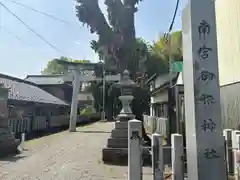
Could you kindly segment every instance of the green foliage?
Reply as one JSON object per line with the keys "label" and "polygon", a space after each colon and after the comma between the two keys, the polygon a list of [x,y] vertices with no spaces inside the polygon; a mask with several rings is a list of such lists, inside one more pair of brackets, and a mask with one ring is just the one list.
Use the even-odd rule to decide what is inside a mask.
{"label": "green foliage", "polygon": [[80,111],[80,115],[90,115],[97,112],[95,110],[92,106],[87,106],[87,107],[83,109]]}
{"label": "green foliage", "polygon": [[158,54],[160,54],[159,51],[149,44],[142,39],[138,37],[136,45],[137,46],[136,49],[137,55],[136,53],[136,58],[144,60],[144,64],[143,65],[145,69],[148,76],[149,77],[150,77],[155,74],[162,74],[167,72],[168,70],[168,63],[166,59],[161,55]]}
{"label": "green foliage", "polygon": [[[43,71],[41,71],[41,74],[63,74],[67,69],[63,66],[57,63],[57,60],[60,60],[58,59],[52,59],[54,60],[50,60],[47,65],[46,68],[45,67]],[[60,59],[61,60],[68,61],[68,58],[64,57],[60,57]]]}
{"label": "green foliage", "polygon": [[152,46],[151,49],[152,53],[153,53],[158,56],[163,58],[163,59],[167,60],[170,52],[174,60],[181,60],[183,59],[182,54],[182,31],[176,31],[171,34],[171,41],[170,45],[171,49],[169,51],[169,45],[166,41],[166,38],[163,36],[160,37],[159,41],[155,42]]}
{"label": "green foliage", "polygon": [[58,60],[67,61],[79,63],[81,62],[82,63],[88,63],[91,61],[87,60],[74,60],[69,58],[63,57],[58,58],[60,59],[54,59],[49,61],[46,67],[42,72],[41,70],[41,74],[62,74],[67,71],[67,67],[66,67],[62,65],[57,62]]}

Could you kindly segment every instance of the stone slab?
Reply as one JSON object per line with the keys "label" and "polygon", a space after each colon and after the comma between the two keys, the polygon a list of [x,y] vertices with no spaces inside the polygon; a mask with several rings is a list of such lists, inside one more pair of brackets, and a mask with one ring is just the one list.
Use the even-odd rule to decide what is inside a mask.
{"label": "stone slab", "polygon": [[[128,148],[103,148],[102,151],[102,161],[107,164],[122,165],[128,165]],[[144,150],[143,153],[143,165],[146,166],[150,166],[151,164],[151,155],[148,150]]]}
{"label": "stone slab", "polygon": [[126,129],[127,131],[128,127],[128,122],[123,122],[117,121],[115,124],[115,129]]}
{"label": "stone slab", "polygon": [[107,147],[114,148],[127,148],[128,146],[128,139],[126,138],[109,138],[107,143]]}
{"label": "stone slab", "polygon": [[124,129],[113,129],[111,134],[112,138],[128,138],[128,131]]}

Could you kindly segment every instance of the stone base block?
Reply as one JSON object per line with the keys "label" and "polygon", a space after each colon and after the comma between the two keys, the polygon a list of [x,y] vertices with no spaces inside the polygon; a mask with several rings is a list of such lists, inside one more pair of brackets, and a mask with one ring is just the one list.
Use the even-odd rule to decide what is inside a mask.
{"label": "stone base block", "polygon": [[128,136],[128,132],[126,128],[126,130],[124,129],[113,129],[111,134],[112,138],[126,138],[127,140]]}
{"label": "stone base block", "polygon": [[171,148],[167,148],[165,147],[167,146],[163,147],[163,159],[164,165],[170,165],[171,167]]}
{"label": "stone base block", "polygon": [[128,114],[122,113],[124,114],[119,114],[117,117],[118,120],[124,122],[128,122],[130,120],[135,119],[135,116],[132,114]]}
{"label": "stone base block", "polygon": [[[120,165],[128,165],[128,148],[106,148],[102,149],[102,158],[103,162],[107,164]],[[151,166],[151,155],[148,150],[144,151],[143,152],[143,165],[146,166]]]}
{"label": "stone base block", "polygon": [[128,122],[124,122],[118,121],[115,123],[115,129],[123,129],[127,130],[128,128]]}
{"label": "stone base block", "polygon": [[16,140],[15,138],[9,129],[9,128],[5,127],[7,128],[0,128],[0,155],[1,157],[6,156],[11,154],[15,154],[18,153],[18,147],[20,143],[20,140]]}
{"label": "stone base block", "polygon": [[128,139],[126,138],[109,138],[107,143],[107,147],[114,148],[127,148],[128,146]]}

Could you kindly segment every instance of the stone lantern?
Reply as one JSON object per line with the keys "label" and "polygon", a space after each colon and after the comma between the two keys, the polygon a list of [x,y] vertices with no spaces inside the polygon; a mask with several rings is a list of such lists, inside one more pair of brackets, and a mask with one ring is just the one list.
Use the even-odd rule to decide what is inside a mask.
{"label": "stone lantern", "polygon": [[121,81],[120,81],[116,84],[113,86],[121,88],[121,95],[119,98],[122,104],[122,110],[121,110],[119,115],[118,116],[118,120],[121,121],[127,121],[135,118],[135,117],[132,112],[132,109],[130,108],[130,104],[134,97],[133,97],[132,93],[132,89],[136,87],[137,87],[136,83],[130,79],[129,75],[129,71],[127,70],[126,69],[123,73]]}
{"label": "stone lantern", "polygon": [[[118,165],[127,165],[128,159],[128,121],[135,118],[129,105],[133,99],[134,98],[132,94],[132,89],[138,86],[130,79],[129,75],[129,71],[125,70],[122,75],[122,79],[116,84],[113,86],[121,88],[121,96],[118,98],[120,99],[122,104],[122,108],[118,116],[117,115],[117,120],[115,123],[115,127],[112,131],[111,133],[111,137],[109,137],[107,143],[107,147],[102,149],[102,158],[103,162]],[[147,162],[151,157],[148,150],[143,150],[142,154],[143,158],[143,163]]]}

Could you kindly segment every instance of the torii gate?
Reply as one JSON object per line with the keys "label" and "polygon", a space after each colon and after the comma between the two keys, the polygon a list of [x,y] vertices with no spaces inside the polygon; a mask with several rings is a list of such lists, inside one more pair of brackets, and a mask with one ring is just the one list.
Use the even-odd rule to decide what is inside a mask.
{"label": "torii gate", "polygon": [[72,82],[73,88],[70,117],[69,130],[71,132],[75,132],[76,130],[77,113],[78,101],[78,95],[80,86],[80,82],[84,82],[101,81],[110,81],[115,82],[120,81],[121,76],[119,75],[121,74],[113,75],[106,75],[105,77],[105,73],[103,78],[98,78],[95,76],[91,74],[92,75],[86,75],[82,74],[82,72],[87,71],[95,70],[93,69],[99,64],[95,63],[81,63],[71,62],[60,60],[58,60],[58,63],[64,65],[62,66],[67,66],[68,70],[69,70],[73,73],[65,75],[64,78],[64,80],[69,82],[70,81]]}

